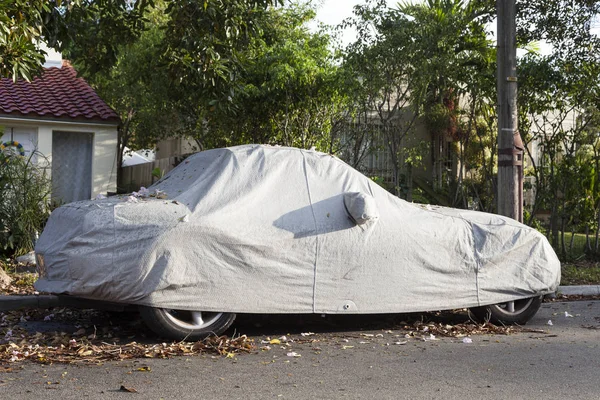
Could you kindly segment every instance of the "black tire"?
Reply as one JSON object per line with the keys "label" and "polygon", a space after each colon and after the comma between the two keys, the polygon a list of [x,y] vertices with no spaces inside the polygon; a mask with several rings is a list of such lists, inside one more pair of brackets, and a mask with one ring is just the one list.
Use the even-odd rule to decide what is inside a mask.
{"label": "black tire", "polygon": [[[211,335],[220,335],[230,327],[236,318],[236,314],[230,313],[207,312],[164,309],[144,306],[140,306],[140,315],[145,324],[155,333],[159,336],[175,340],[197,341],[205,338]],[[196,319],[200,316],[200,322]]]}
{"label": "black tire", "polygon": [[542,302],[543,296],[522,299],[511,302],[501,303],[469,309],[471,313],[478,321],[485,322],[489,321],[493,323],[508,324],[525,324],[536,314],[540,307]]}

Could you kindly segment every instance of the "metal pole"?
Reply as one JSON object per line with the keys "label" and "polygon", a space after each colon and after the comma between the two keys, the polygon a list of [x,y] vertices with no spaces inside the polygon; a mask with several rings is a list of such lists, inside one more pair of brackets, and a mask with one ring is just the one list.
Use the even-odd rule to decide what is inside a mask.
{"label": "metal pole", "polygon": [[523,158],[524,148],[518,131],[517,118],[517,86],[516,63],[516,28],[515,19],[516,13],[515,0],[497,0],[497,80],[498,102],[498,177],[497,210],[498,214],[507,216],[522,222],[523,188]]}

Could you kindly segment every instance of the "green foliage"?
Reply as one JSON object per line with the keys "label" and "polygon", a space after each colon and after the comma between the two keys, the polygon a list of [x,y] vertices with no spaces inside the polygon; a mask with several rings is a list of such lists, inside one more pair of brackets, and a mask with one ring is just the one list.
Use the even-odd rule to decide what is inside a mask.
{"label": "green foliage", "polygon": [[577,63],[582,62],[598,61],[600,43],[600,39],[589,30],[600,12],[600,2],[587,0],[517,0],[517,38],[521,45],[543,39],[553,46],[554,55],[565,60],[570,60]]}
{"label": "green foliage", "polygon": [[545,233],[546,231],[541,221],[534,216],[536,215],[532,215],[530,211],[526,209],[524,209],[523,214],[524,212],[523,219],[523,220],[527,222],[529,226],[530,226],[540,232]]}
{"label": "green foliage", "polygon": [[165,28],[164,54],[168,57],[170,71],[177,80],[184,81],[201,89],[207,103],[219,106],[224,94],[231,95],[231,78],[240,69],[241,55],[252,38],[261,34],[264,26],[264,15],[268,6],[278,4],[280,0],[219,0],[207,1],[169,2],[165,12],[169,16]]}
{"label": "green foliage", "polygon": [[1,0],[0,5],[0,77],[13,77],[13,79],[22,78],[29,80],[38,72],[45,56],[34,41],[42,35],[42,22],[46,14],[50,12],[50,5],[44,0],[29,1],[25,0]]}
{"label": "green foliage", "polygon": [[37,234],[40,233],[49,215],[50,180],[45,171],[34,162],[33,157],[43,157],[39,154],[34,154],[28,158],[0,153],[0,252],[17,255],[23,254],[33,250],[34,241]]}
{"label": "green foliage", "polygon": [[354,139],[358,144],[348,143],[345,152],[351,160],[359,160],[364,149],[382,146],[387,149],[393,171],[393,186],[397,195],[400,195],[403,162],[401,153],[405,140],[413,135],[418,115],[414,100],[416,91],[414,84],[417,69],[413,57],[416,51],[409,20],[401,13],[396,10],[387,9],[385,1],[370,1],[363,5],[355,6],[354,16],[343,23],[342,28],[352,27],[358,31],[358,39],[344,50],[343,75],[346,89],[349,94],[349,114],[357,124],[377,126],[375,130],[366,129],[353,132],[348,139]]}
{"label": "green foliage", "polygon": [[243,87],[240,78],[244,72],[249,49],[253,40],[261,36],[270,24],[270,6],[280,4],[280,0],[219,0],[209,1],[198,0],[186,2],[169,2],[166,11],[167,19],[164,29],[165,36],[160,46],[162,58],[171,81],[171,98],[175,100],[181,123],[180,132],[195,139],[200,150],[204,148],[226,145],[227,141],[213,139],[220,139],[216,133],[222,117],[231,118],[236,111],[235,100],[239,97]]}
{"label": "green foliage", "polygon": [[413,191],[412,196],[412,200],[414,203],[425,204],[434,204],[432,199],[430,199],[427,195],[422,189],[418,188],[414,188]]}
{"label": "green foliage", "polygon": [[[489,110],[495,103],[495,49],[486,36],[485,25],[493,15],[494,3],[483,1],[440,0],[422,3],[406,2],[398,4],[397,9],[388,9],[385,1],[370,1],[355,8],[355,17],[345,22],[342,27],[354,26],[359,33],[359,39],[346,49],[344,63],[348,78],[347,86],[354,101],[351,115],[360,120],[378,120],[394,170],[394,179],[398,188],[412,188],[412,168],[418,165],[417,153],[421,159],[425,153],[415,136],[417,125],[421,123],[428,131],[434,144],[429,148],[434,164],[431,170],[436,187],[440,190],[445,181],[447,155],[444,147],[449,139],[461,143],[456,148],[462,160],[461,167],[467,163],[466,149],[469,145],[479,118],[489,117]],[[490,180],[491,168],[487,168],[481,179]],[[358,136],[360,143],[369,143],[369,138]],[[349,146],[358,154],[363,146]]]}
{"label": "green foliage", "polygon": [[157,167],[153,169],[151,175],[152,173],[152,176],[158,179],[162,178],[164,175],[164,171],[163,171],[159,168]]}
{"label": "green foliage", "polygon": [[243,63],[243,71],[240,75],[240,95],[231,100],[236,113],[230,117],[224,116],[216,127],[221,136],[229,137],[230,143],[252,142],[277,144],[307,148],[313,147],[325,151],[332,151],[333,126],[336,118],[343,112],[344,96],[339,76],[339,68],[335,66],[330,47],[330,37],[323,33],[309,33],[305,24],[315,16],[313,9],[302,6],[292,6],[281,9],[270,9],[264,16],[268,20],[261,35],[253,38],[250,42]]}
{"label": "green foliage", "polygon": [[[521,59],[519,65],[519,127],[528,150],[537,148],[537,154],[532,154],[528,174],[534,178],[535,196],[530,219],[540,210],[549,210],[550,216],[548,235],[556,251],[564,259],[572,258],[570,232],[594,232],[598,230],[600,206],[600,191],[597,183],[600,170],[600,143],[598,135],[600,124],[600,113],[598,107],[600,64],[600,39],[591,33],[590,28],[600,9],[600,2],[551,0],[545,1],[519,1],[518,37],[521,42],[544,39],[553,46],[552,53],[546,56],[529,54]],[[585,252],[587,256],[596,257],[600,250],[597,240],[593,236]],[[579,236],[572,236],[576,243]]]}
{"label": "green foliage", "polygon": [[[535,197],[531,212],[534,216],[538,210],[549,210],[551,214],[548,235],[557,252],[565,259],[569,257],[569,243],[562,238],[571,231],[582,232],[597,230],[600,199],[600,191],[597,184],[600,171],[600,140],[598,136],[600,117],[597,106],[597,95],[600,91],[596,72],[599,66],[584,61],[579,68],[573,68],[574,60],[563,60],[558,53],[544,57],[530,54],[521,61],[522,82],[520,92],[523,100],[519,115],[519,122],[525,142],[533,144],[538,150],[536,156],[531,158],[531,165],[528,172],[535,179]],[[596,253],[600,250],[595,244],[588,253]]]}
{"label": "green foliage", "polygon": [[[210,2],[204,8],[204,2],[168,3],[157,2],[147,13],[148,28],[136,42],[121,47],[115,64],[107,74],[94,74],[88,78],[101,94],[121,115],[120,144],[131,148],[150,147],[163,138],[181,136],[194,139],[199,150],[250,142],[279,144],[308,148],[313,146],[330,152],[335,141],[332,137],[336,119],[343,109],[341,103],[344,99],[331,53],[329,37],[325,34],[308,32],[304,25],[314,17],[314,11],[306,6],[268,7],[276,1],[240,1],[234,2]],[[198,21],[188,21],[193,10]]]}
{"label": "green foliage", "polygon": [[489,67],[494,65],[494,56],[493,45],[488,38],[485,24],[491,20],[495,9],[494,5],[484,1],[442,0],[430,0],[423,4],[404,2],[399,5],[399,12],[412,17],[409,28],[414,42],[417,43],[415,56],[418,61],[418,75],[417,86],[420,99],[419,104],[428,113],[428,107],[438,104],[444,104],[444,100],[471,91],[469,85],[481,75],[490,73]]}
{"label": "green foliage", "polygon": [[69,0],[35,0],[31,1],[17,0],[0,0],[0,77],[6,77],[31,79],[40,72],[45,54],[40,48],[41,40],[45,41],[51,48],[64,51],[91,71],[97,71],[113,63],[116,58],[116,49],[121,44],[135,39],[143,26],[143,13],[147,4],[146,0],[135,1],[123,0],[97,1]]}

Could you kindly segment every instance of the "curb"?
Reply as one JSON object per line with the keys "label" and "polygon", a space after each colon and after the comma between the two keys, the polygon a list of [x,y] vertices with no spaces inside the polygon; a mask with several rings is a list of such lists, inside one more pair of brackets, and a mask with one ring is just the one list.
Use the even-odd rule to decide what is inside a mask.
{"label": "curb", "polygon": [[573,295],[592,296],[596,296],[600,295],[600,285],[579,285],[577,286],[559,286],[558,293],[565,295]]}

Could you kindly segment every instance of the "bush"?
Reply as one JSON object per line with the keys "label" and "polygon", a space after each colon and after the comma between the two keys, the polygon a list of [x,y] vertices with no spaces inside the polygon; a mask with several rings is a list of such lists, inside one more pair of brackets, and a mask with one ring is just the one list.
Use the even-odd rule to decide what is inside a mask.
{"label": "bush", "polygon": [[49,206],[49,199],[51,191],[51,182],[44,168],[39,167],[33,159],[42,157],[42,155],[34,152],[29,158],[16,155],[7,155],[0,153],[0,252],[7,256],[17,256],[33,250],[36,236],[40,233],[47,220],[50,211]]}

